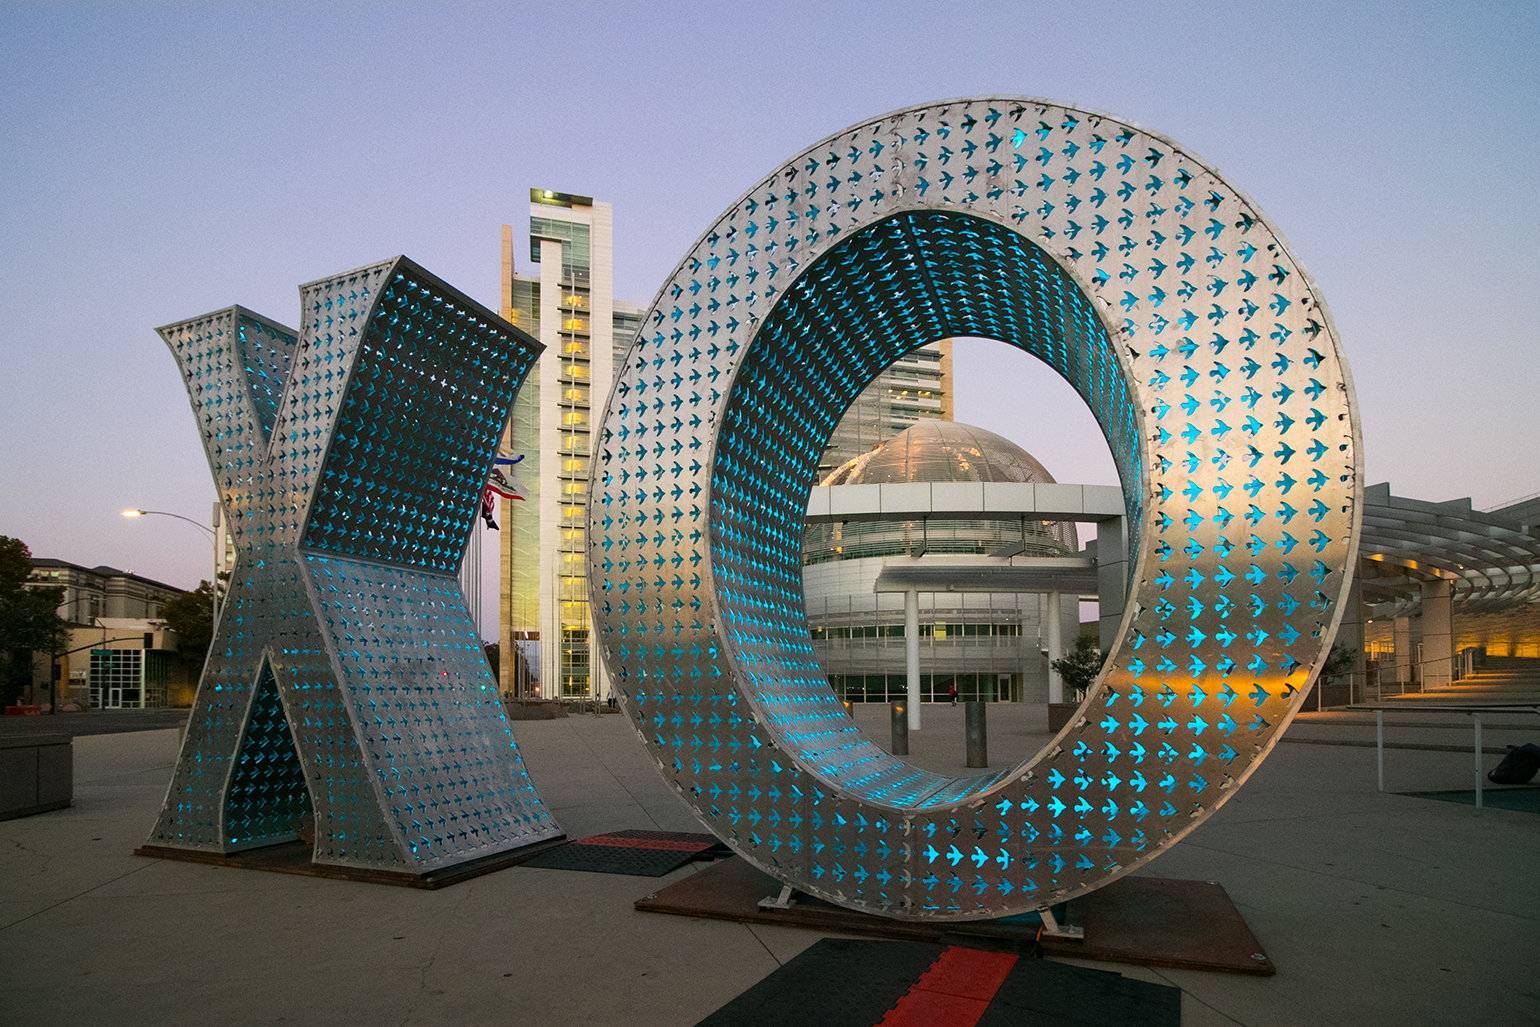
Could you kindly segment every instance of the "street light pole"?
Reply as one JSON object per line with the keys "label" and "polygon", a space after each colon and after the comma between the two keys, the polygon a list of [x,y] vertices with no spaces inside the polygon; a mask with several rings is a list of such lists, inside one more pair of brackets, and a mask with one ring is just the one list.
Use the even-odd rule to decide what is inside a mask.
{"label": "street light pole", "polygon": [[121,515],[127,518],[136,518],[149,515],[167,516],[189,523],[210,536],[214,562],[211,583],[211,632],[217,625],[219,606],[219,574],[220,564],[217,534],[210,528],[184,516],[169,512],[137,509],[123,510]]}

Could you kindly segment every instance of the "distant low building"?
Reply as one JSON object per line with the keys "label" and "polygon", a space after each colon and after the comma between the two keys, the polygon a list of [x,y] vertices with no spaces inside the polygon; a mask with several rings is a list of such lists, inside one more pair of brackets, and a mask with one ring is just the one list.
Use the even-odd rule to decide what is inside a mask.
{"label": "distant low building", "polygon": [[166,603],[184,593],[182,589],[105,565],[88,568],[61,560],[48,558],[34,558],[32,581],[42,585],[63,586],[66,598],[57,611],[71,626],[91,626],[99,617],[160,619]]}
{"label": "distant low building", "polygon": [[200,666],[189,669],[178,653],[176,633],[167,628],[163,616],[166,603],[185,593],[182,589],[106,565],[89,568],[53,558],[34,558],[32,583],[61,587],[66,591],[58,612],[70,627],[69,651],[54,661],[39,653],[34,668],[33,701],[43,701],[51,692],[50,681],[60,682],[61,702],[91,708],[142,708],[190,704]]}

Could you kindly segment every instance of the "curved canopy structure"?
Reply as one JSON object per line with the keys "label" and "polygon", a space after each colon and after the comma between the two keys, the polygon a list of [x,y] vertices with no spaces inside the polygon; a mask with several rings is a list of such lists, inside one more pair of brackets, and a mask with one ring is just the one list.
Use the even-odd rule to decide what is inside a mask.
{"label": "curved canopy structure", "polygon": [[1451,580],[1453,596],[1467,613],[1497,611],[1540,598],[1540,540],[1500,517],[1473,511],[1469,500],[1437,503],[1392,496],[1387,483],[1366,489],[1362,573],[1364,601],[1376,607],[1377,616],[1400,616],[1420,602],[1420,582],[1440,578]]}
{"label": "curved canopy structure", "polygon": [[[1105,115],[1029,98],[984,97],[917,106],[856,125],[796,155],[750,189],[707,229],[667,280],[618,376],[604,416],[590,504],[590,590],[605,660],[626,709],[663,772],[711,829],[748,860],[796,888],[848,907],[906,919],[985,919],[1042,907],[1101,886],[1152,858],[1212,814],[1271,750],[1333,639],[1356,550],[1361,491],[1353,393],[1329,314],[1282,238],[1248,198],[1174,141]],[[815,661],[803,612],[799,540],[820,450],[845,407],[882,368],[913,348],[947,336],[991,337],[1038,356],[1077,390],[1101,424],[1125,489],[1131,590],[1119,639],[1079,718],[1031,760],[978,779],[932,774],[887,753],[853,726]]]}

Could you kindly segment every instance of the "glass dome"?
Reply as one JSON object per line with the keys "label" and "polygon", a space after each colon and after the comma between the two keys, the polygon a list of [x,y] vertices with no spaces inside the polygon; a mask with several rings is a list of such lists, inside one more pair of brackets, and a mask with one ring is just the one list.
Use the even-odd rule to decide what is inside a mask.
{"label": "glass dome", "polygon": [[971,482],[1054,483],[1052,475],[1031,455],[1012,442],[987,430],[960,422],[929,419],[913,425],[876,448],[841,465],[819,484],[826,485],[884,484],[912,482]]}
{"label": "glass dome", "polygon": [[[1042,464],[1016,444],[987,430],[960,422],[929,419],[917,423],[870,451],[843,464],[819,483],[827,486],[921,482],[971,482],[1054,483],[1054,479]],[[809,525],[804,533],[803,564],[882,556],[948,553],[986,555],[1020,544],[1020,556],[1067,556],[1079,550],[1075,526],[1068,522],[977,520],[935,520],[931,521],[827,523]]]}

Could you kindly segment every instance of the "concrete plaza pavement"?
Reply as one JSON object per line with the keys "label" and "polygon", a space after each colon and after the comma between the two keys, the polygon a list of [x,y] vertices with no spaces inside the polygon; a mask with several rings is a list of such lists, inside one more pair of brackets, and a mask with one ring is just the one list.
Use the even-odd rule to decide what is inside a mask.
{"label": "concrete plaza pavement", "polygon": [[[433,892],[135,858],[162,800],[178,746],[175,729],[76,737],[75,807],[0,824],[0,1024],[648,1025],[689,1027],[822,937],[812,932],[636,913],[632,901],[700,868],[656,879],[515,867]],[[1224,809],[1141,873],[1222,883],[1279,969],[1272,979],[1103,965],[1129,976],[1182,988],[1184,1025],[1443,1025],[1540,1023],[1540,844],[1540,816],[1377,792],[1372,748],[1335,742],[1367,739],[1360,724],[1299,722],[1289,736],[1334,744],[1283,744]],[[628,828],[702,830],[658,775],[624,717],[590,715],[513,725],[537,787],[570,837]],[[1387,756],[1389,788],[1413,791],[1470,787],[1472,754],[1399,748]],[[925,729],[910,739],[917,759],[961,768],[961,709],[925,707]],[[1042,734],[1031,713],[993,707],[991,757],[1031,754]],[[1487,727],[1487,744],[1535,738],[1540,726],[1520,720]],[[1467,744],[1458,719],[1445,728],[1407,726],[1407,736]],[[878,740],[883,709],[858,712]]]}

